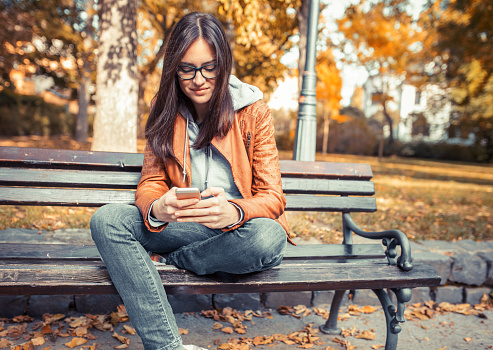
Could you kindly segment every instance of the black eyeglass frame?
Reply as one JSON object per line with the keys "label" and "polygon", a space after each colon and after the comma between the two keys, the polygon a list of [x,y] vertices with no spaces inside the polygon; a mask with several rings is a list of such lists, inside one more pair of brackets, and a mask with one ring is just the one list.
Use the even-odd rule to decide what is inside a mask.
{"label": "black eyeglass frame", "polygon": [[[212,79],[216,78],[219,74],[219,68],[217,68],[217,74],[213,77],[205,77],[202,71],[203,68],[214,65],[215,66],[217,66],[217,63],[210,63],[203,66],[197,68],[192,66],[186,65],[179,65],[176,72],[179,78],[183,80],[191,80],[195,78],[197,71],[200,71],[201,75],[206,79]],[[182,67],[186,67],[194,70],[194,73],[192,77],[190,78],[183,78],[179,73],[179,68]]]}

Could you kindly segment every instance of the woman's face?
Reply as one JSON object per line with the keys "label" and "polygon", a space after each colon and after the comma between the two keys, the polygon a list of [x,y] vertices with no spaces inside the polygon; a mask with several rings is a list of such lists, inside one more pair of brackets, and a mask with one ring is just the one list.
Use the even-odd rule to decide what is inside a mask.
{"label": "woman's face", "polygon": [[[178,78],[181,89],[186,96],[188,96],[193,103],[198,116],[198,122],[202,122],[208,109],[208,105],[215,87],[216,78],[206,78],[203,76],[215,77],[219,71],[216,65],[216,57],[213,50],[203,38],[199,38],[190,46],[181,60],[178,70]],[[189,78],[195,73],[194,79],[185,80],[179,77]],[[194,70],[190,68],[202,68],[202,73]]]}

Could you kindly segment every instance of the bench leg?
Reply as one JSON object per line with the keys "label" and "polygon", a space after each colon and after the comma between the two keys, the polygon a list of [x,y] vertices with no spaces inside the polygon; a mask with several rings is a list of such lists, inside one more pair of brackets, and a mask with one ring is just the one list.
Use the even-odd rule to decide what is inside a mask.
{"label": "bench leg", "polygon": [[405,322],[404,313],[404,304],[411,299],[411,288],[403,288],[401,289],[392,289],[397,297],[397,309],[392,303],[386,291],[382,289],[374,289],[373,291],[377,296],[382,305],[386,320],[387,330],[387,334],[385,350],[395,350],[397,347],[398,339],[398,335],[401,331],[401,326],[398,324]]}
{"label": "bench leg", "polygon": [[325,324],[320,326],[321,332],[332,335],[339,335],[343,331],[339,328],[337,326],[338,315],[342,300],[346,290],[336,290],[334,297],[332,301],[330,310],[329,317]]}

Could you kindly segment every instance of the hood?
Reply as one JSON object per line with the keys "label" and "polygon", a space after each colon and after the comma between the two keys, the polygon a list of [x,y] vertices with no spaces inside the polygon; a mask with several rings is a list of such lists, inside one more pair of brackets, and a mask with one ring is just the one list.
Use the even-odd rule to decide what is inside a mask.
{"label": "hood", "polygon": [[236,111],[242,108],[250,105],[254,103],[263,98],[263,94],[260,89],[252,85],[247,84],[242,82],[234,75],[230,75],[229,84],[229,89],[232,96],[233,104],[235,112]]}

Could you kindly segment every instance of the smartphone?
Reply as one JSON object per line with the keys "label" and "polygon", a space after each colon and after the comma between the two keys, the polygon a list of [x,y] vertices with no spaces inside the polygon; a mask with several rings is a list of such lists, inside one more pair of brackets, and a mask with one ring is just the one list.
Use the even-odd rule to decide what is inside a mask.
{"label": "smartphone", "polygon": [[200,200],[201,199],[200,192],[198,188],[177,188],[175,192],[178,199],[189,199],[196,198]]}

